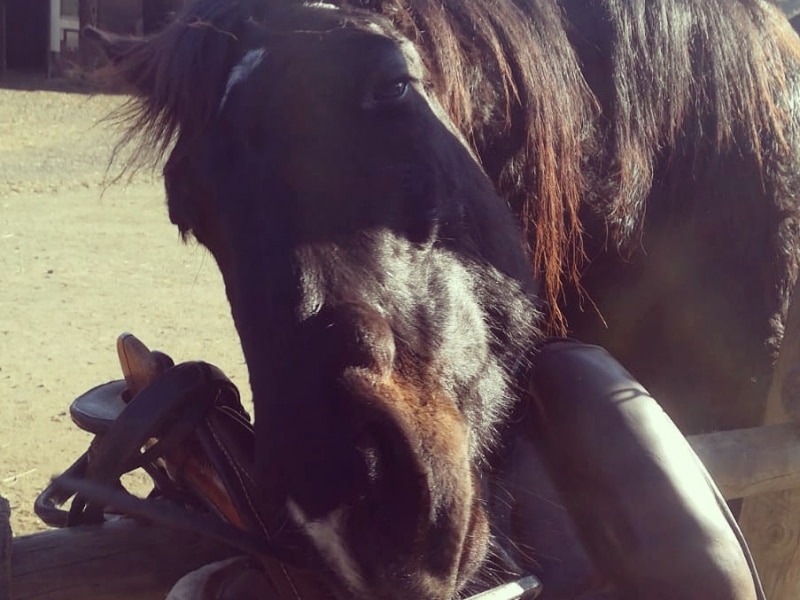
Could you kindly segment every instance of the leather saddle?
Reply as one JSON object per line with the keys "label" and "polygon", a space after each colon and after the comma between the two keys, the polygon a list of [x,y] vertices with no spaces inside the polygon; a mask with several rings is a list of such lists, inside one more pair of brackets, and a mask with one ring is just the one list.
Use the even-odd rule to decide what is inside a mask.
{"label": "leather saddle", "polygon": [[[764,596],[745,541],[714,483],[682,435],[651,396],[603,349],[569,340],[553,340],[537,348],[523,377],[528,392],[485,479],[495,540],[527,576],[489,590],[472,590],[474,600],[513,600],[538,597],[542,600],[667,600],[757,600]],[[124,378],[91,389],[73,402],[69,412],[77,425],[95,436],[89,450],[35,500],[36,513],[49,525],[59,527],[102,522],[119,512],[202,533],[239,548],[256,559],[226,565],[230,578],[212,577],[218,589],[204,591],[203,597],[219,600],[252,597],[236,595],[237,581],[269,600],[325,600],[332,597],[316,576],[285,562],[259,517],[252,480],[253,430],[235,387],[217,367],[200,361],[176,364],[162,352],[152,352],[131,334],[123,334],[116,343]],[[120,477],[135,468],[145,469],[155,484],[147,500],[136,499],[123,490]]]}

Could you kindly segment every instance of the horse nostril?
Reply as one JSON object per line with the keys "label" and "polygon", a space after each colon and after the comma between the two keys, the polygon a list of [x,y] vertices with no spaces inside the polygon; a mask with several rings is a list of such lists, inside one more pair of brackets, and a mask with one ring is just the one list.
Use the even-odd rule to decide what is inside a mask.
{"label": "horse nostril", "polygon": [[363,474],[362,483],[364,488],[374,489],[385,480],[387,473],[393,471],[394,467],[402,458],[402,452],[391,447],[390,443],[376,428],[368,426],[366,430],[357,435],[356,443],[360,470]]}
{"label": "horse nostril", "polygon": [[375,310],[363,304],[344,303],[325,307],[316,315],[305,322],[304,326],[307,337],[305,341],[309,346],[321,351],[319,354],[325,362],[325,370],[339,372],[348,367],[361,367],[384,374],[391,370],[394,361],[395,351],[394,335],[387,321]]}
{"label": "horse nostril", "polygon": [[[361,487],[366,494],[380,496],[393,493],[410,495],[404,500],[408,505],[412,504],[421,511],[420,500],[417,496],[417,488],[426,483],[424,473],[420,470],[419,460],[410,441],[410,434],[385,414],[380,416],[363,414],[359,415],[352,411],[355,420],[373,420],[356,437]],[[375,409],[365,409],[370,412]]]}

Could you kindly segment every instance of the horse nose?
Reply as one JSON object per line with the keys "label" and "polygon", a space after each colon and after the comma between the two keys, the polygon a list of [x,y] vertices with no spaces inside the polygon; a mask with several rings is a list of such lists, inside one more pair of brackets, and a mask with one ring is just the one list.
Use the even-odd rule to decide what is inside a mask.
{"label": "horse nose", "polygon": [[[309,398],[309,404],[292,402],[298,425],[303,430],[302,441],[288,439],[292,451],[280,453],[303,467],[287,471],[290,481],[287,507],[291,516],[335,573],[341,571],[342,556],[346,556],[345,580],[359,582],[357,598],[441,598],[453,596],[468,543],[479,554],[483,545],[482,522],[468,453],[469,443],[467,427],[452,398],[436,382],[409,370],[408,362],[396,356],[395,335],[388,321],[376,310],[361,304],[341,304],[328,307],[304,322],[301,343],[308,355],[303,358],[306,376],[295,385],[296,399]],[[330,541],[322,532],[335,532],[337,551],[332,553]],[[482,539],[468,541],[470,534]]]}
{"label": "horse nose", "polygon": [[375,309],[363,304],[346,303],[325,307],[318,313],[304,323],[305,335],[304,346],[321,359],[323,372],[337,374],[349,367],[365,368],[379,375],[386,375],[394,365],[395,347],[394,335],[388,323]]}

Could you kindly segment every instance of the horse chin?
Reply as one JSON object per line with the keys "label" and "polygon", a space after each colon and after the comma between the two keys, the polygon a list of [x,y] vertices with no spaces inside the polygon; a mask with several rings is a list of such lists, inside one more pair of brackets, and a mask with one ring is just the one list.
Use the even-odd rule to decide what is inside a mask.
{"label": "horse chin", "polygon": [[[346,561],[328,553],[323,559],[347,582],[347,598],[399,600],[450,600],[472,575],[486,554],[488,528],[473,466],[469,459],[466,427],[458,411],[446,412],[439,407],[425,410],[424,404],[436,404],[432,401],[404,403],[398,400],[398,389],[407,392],[407,387],[391,382],[383,384],[350,373],[350,384],[355,378],[375,389],[385,388],[384,402],[374,409],[380,412],[379,440],[369,439],[359,446],[367,459],[370,482],[362,492],[362,498],[341,515],[346,542],[357,568],[349,569]],[[326,554],[325,541],[314,539],[320,554]]]}
{"label": "horse chin", "polygon": [[382,319],[364,306],[342,306],[328,312],[309,333],[319,348],[337,352],[323,362],[339,365],[311,387],[325,395],[323,402],[317,398],[311,405],[332,407],[331,412],[304,435],[282,442],[277,468],[287,474],[279,488],[287,491],[283,506],[306,551],[327,575],[330,586],[342,600],[450,600],[469,581],[487,554],[488,526],[470,445],[470,427],[451,396],[432,378],[406,372],[394,360],[394,335]]}
{"label": "horse chin", "polygon": [[[418,543],[413,556],[400,551],[395,559],[379,558],[394,547],[390,539],[384,541],[382,550],[375,552],[374,541],[369,544],[373,551],[367,556],[359,554],[359,560],[351,565],[339,560],[347,554],[336,557],[329,555],[322,558],[327,563],[328,583],[337,600],[373,600],[378,597],[384,600],[452,600],[472,582],[486,560],[489,546],[489,530],[488,519],[480,499],[474,498],[462,508],[453,512],[469,512],[469,522],[467,526],[459,525],[445,529],[435,526],[417,532]],[[451,554],[441,549],[445,546],[460,546],[460,551]],[[351,548],[358,548],[360,544],[352,538]],[[369,575],[360,578],[359,573]]]}
{"label": "horse chin", "polygon": [[478,499],[473,504],[471,518],[465,539],[458,569],[456,584],[456,592],[463,590],[476,576],[487,559],[490,543],[490,534],[489,519],[482,499]]}

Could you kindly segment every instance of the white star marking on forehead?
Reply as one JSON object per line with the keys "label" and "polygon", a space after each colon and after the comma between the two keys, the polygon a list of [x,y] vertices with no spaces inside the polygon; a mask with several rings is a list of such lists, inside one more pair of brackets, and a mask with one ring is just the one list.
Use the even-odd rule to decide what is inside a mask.
{"label": "white star marking on forehead", "polygon": [[242,58],[233,68],[230,73],[222,99],[220,103],[219,109],[220,113],[223,109],[230,93],[234,86],[246,80],[260,64],[266,54],[266,49],[261,48],[248,51]]}
{"label": "white star marking on forehead", "polygon": [[326,2],[315,2],[307,5],[312,8],[321,8],[333,10],[340,10],[340,7]]}

